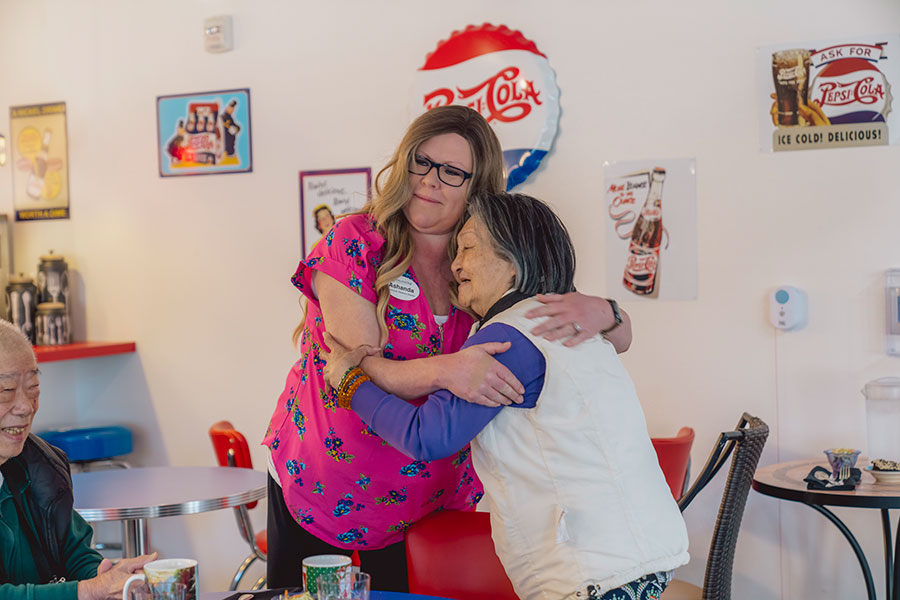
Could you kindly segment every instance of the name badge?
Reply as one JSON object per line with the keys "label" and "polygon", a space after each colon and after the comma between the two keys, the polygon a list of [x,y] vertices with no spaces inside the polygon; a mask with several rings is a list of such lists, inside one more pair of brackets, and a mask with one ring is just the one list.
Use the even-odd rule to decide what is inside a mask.
{"label": "name badge", "polygon": [[389,288],[391,296],[398,299],[407,301],[416,299],[419,295],[420,292],[419,287],[412,279],[404,275],[394,280],[389,284]]}

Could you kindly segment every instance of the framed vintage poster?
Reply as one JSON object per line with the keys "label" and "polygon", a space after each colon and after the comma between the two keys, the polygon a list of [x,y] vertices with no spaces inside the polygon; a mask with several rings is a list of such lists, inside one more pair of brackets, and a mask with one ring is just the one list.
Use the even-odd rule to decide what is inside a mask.
{"label": "framed vintage poster", "polygon": [[252,155],[249,88],[163,96],[157,96],[157,119],[159,172],[161,177],[248,172],[252,171]]}
{"label": "framed vintage poster", "polygon": [[7,318],[8,314],[8,307],[6,295],[6,288],[9,280],[9,276],[13,271],[13,263],[11,231],[8,215],[4,214],[0,214],[0,318]]}
{"label": "framed vintage poster", "polygon": [[900,47],[900,35],[860,35],[824,41],[799,41],[759,48],[757,52],[758,99],[757,104],[760,146],[763,151],[784,151],[890,145],[900,144],[900,112],[894,107],[892,89],[900,80],[900,61],[896,55]]}
{"label": "framed vintage poster", "polygon": [[697,299],[698,277],[698,244],[696,194],[696,168],[694,159],[658,159],[656,160],[611,162],[604,163],[606,218],[606,268],[608,293],[616,298],[663,300]]}
{"label": "framed vintage poster", "polygon": [[10,107],[10,143],[12,160],[15,215],[17,221],[69,218],[69,187],[67,145],[66,106],[64,102],[17,106]]}
{"label": "framed vintage poster", "polygon": [[330,170],[300,171],[300,204],[301,252],[304,258],[315,244],[333,225],[336,217],[363,209],[369,197],[371,184],[371,169],[367,167]]}

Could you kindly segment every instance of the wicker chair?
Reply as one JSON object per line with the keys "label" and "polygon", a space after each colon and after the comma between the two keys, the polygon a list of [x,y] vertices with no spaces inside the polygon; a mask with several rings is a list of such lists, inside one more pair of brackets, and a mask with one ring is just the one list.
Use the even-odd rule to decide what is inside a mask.
{"label": "wicker chair", "polygon": [[731,466],[725,486],[709,550],[703,588],[678,580],[672,581],[662,596],[662,600],[702,599],[707,600],[730,600],[734,555],[742,517],[754,474],[769,432],[768,426],[760,419],[744,413],[735,431],[727,431],[720,434],[716,445],[696,481],[679,501],[679,507],[683,511],[716,474],[733,453]]}

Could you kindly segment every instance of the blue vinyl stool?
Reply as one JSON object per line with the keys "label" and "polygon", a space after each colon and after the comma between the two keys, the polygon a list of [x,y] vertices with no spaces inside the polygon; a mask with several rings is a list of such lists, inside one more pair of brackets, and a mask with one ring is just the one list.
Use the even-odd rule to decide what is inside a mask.
{"label": "blue vinyl stool", "polygon": [[66,453],[74,471],[79,472],[108,468],[130,468],[129,464],[116,458],[131,452],[133,448],[131,430],[121,426],[101,426],[103,427],[61,428],[38,432],[37,435],[52,445],[61,449]]}

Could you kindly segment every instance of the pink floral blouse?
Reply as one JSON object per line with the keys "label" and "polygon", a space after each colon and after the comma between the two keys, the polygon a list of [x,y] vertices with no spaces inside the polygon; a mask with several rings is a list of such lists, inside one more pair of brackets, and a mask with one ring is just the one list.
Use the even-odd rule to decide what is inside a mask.
{"label": "pink floral blouse", "polygon": [[[367,215],[352,215],[339,220],[299,266],[291,281],[308,299],[308,309],[300,346],[301,357],[289,373],[262,444],[270,448],[287,507],[301,527],[332,545],[354,549],[378,549],[402,540],[404,530],[416,520],[435,510],[472,508],[482,497],[482,488],[471,464],[468,446],[453,457],[427,462],[410,459],[383,441],[354,412],[337,408],[334,391],[329,389],[323,378],[324,360],[319,353],[324,331],[321,309],[311,289],[311,273],[318,269],[375,304],[377,300],[374,286],[384,241]],[[385,311],[390,334],[382,356],[399,361],[458,351],[469,334],[473,318],[451,306],[448,322],[439,327],[411,268],[391,285],[392,296]]]}

